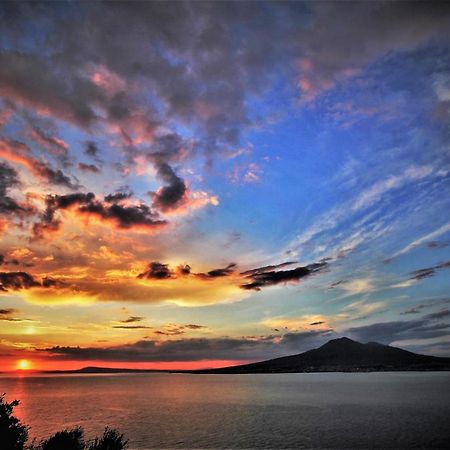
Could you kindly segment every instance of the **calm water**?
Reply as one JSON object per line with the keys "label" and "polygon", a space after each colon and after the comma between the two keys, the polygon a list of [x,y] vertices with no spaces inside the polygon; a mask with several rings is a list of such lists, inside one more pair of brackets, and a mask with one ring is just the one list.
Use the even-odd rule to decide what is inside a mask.
{"label": "calm water", "polygon": [[0,392],[6,392],[9,400],[17,398],[23,401],[16,411],[23,421],[32,426],[31,437],[43,437],[63,428],[82,424],[89,437],[102,432],[105,425],[116,427],[130,439],[131,447],[135,449],[157,448],[265,448],[356,447],[373,448],[450,447],[450,373],[371,373],[363,374],[196,375],[174,374],[90,375],[43,376],[14,378],[0,377]]}

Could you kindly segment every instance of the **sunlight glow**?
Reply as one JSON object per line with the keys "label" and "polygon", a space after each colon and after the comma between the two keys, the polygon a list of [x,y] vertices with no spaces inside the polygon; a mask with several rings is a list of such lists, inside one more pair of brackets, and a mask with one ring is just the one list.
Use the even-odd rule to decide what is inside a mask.
{"label": "sunlight glow", "polygon": [[31,368],[31,364],[29,360],[21,359],[23,360],[19,360],[17,364],[17,368],[20,370],[28,370]]}

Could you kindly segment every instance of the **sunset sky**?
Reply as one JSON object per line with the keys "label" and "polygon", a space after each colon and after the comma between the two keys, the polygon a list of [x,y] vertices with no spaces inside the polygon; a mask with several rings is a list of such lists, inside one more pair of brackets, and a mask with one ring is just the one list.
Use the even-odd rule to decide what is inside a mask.
{"label": "sunset sky", "polygon": [[421,353],[450,356],[450,4],[433,2],[304,2],[112,2],[50,2],[1,2],[0,15],[0,370],[77,368],[89,365],[152,368],[186,368],[221,366],[298,353],[340,336],[390,344]]}

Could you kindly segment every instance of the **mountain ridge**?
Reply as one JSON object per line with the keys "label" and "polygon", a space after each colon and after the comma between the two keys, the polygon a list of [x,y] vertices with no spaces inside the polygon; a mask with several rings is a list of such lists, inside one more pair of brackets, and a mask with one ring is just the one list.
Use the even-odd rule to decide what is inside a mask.
{"label": "mountain ridge", "polygon": [[383,371],[417,371],[450,370],[450,358],[423,355],[375,342],[361,343],[346,337],[342,337],[331,340],[319,347],[301,353],[243,365],[194,371],[197,373],[287,373],[310,372],[360,372]]}

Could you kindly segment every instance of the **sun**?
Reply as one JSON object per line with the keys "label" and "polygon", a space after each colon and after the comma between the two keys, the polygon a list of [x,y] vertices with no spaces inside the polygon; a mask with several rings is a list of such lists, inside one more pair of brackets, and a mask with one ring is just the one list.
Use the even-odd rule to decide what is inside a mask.
{"label": "sun", "polygon": [[31,364],[29,360],[24,359],[17,361],[17,368],[20,370],[28,370],[31,368]]}

